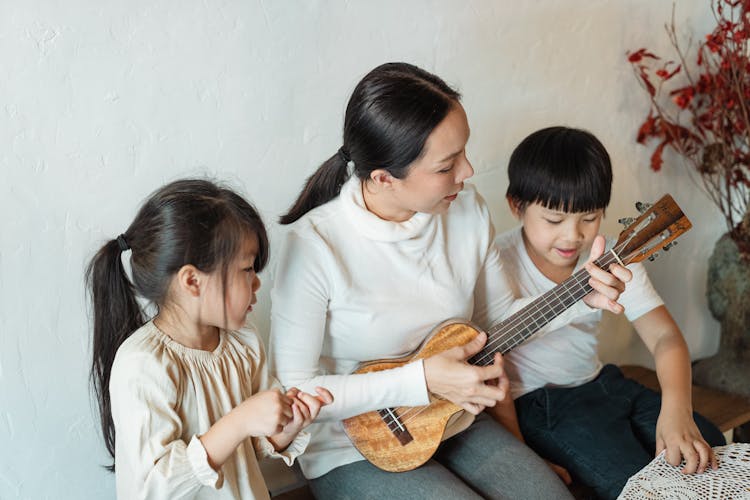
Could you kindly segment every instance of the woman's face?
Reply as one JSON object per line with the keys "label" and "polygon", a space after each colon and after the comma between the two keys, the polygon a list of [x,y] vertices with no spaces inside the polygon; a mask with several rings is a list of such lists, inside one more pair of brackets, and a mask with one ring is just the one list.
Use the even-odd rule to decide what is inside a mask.
{"label": "woman's face", "polygon": [[412,163],[405,178],[393,180],[393,207],[407,215],[403,220],[407,219],[416,212],[437,213],[445,212],[456,198],[458,192],[462,190],[464,181],[474,174],[473,168],[466,156],[465,149],[470,133],[465,111],[460,104],[456,104],[429,136],[425,144],[423,155]]}

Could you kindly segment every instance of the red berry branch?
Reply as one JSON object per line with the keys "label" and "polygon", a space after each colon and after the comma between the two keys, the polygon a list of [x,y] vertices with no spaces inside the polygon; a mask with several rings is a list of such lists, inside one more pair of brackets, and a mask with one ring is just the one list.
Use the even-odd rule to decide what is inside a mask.
{"label": "red berry branch", "polygon": [[626,54],[638,80],[649,96],[651,109],[638,131],[637,143],[657,143],[649,164],[655,172],[662,168],[664,151],[671,150],[686,161],[689,173],[724,215],[730,234],[746,257],[750,256],[750,0],[711,0],[711,6],[716,22],[716,28],[697,45],[694,66],[689,64],[686,51],[681,47],[677,36],[673,10],[672,21],[665,27],[678,60],[665,60],[644,48]]}

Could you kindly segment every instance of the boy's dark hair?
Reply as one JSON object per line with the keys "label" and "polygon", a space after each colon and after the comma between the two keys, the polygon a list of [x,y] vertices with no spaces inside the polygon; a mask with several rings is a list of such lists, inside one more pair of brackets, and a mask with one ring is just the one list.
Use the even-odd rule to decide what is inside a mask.
{"label": "boy's dark hair", "polygon": [[[109,386],[112,365],[117,350],[126,339],[147,321],[136,299],[137,295],[159,307],[165,304],[171,279],[182,266],[191,264],[204,273],[220,271],[224,291],[229,266],[240,250],[246,238],[255,235],[258,241],[258,252],[253,266],[258,273],[267,264],[269,248],[265,227],[256,210],[243,198],[231,190],[202,179],[187,179],[173,182],[162,187],[148,198],[126,231],[115,239],[109,240],[95,255],[86,269],[86,283],[93,308],[93,356],[90,375],[99,410],[103,435],[107,449],[114,459],[115,445],[115,431],[111,413]],[[133,281],[128,280],[120,254],[129,248],[132,252],[130,258]]]}
{"label": "boy's dark hair", "polygon": [[587,212],[608,207],[611,195],[612,173],[610,158],[602,143],[592,134],[579,129],[557,126],[536,131],[527,137],[516,147],[511,156],[508,169],[509,184],[506,194],[522,211],[530,204],[539,203],[547,208],[571,213]]}
{"label": "boy's dark hair", "polygon": [[280,224],[290,224],[312,209],[329,201],[337,196],[348,177],[347,165],[351,160],[354,164],[353,175],[366,180],[372,171],[380,168],[385,169],[394,177],[400,179],[406,177],[410,164],[422,155],[426,140],[433,130],[459,101],[461,95],[449,86],[439,77],[413,65],[405,63],[385,63],[370,71],[356,86],[347,105],[344,121],[343,146],[317,169],[307,180],[296,201],[286,214],[280,217]]}

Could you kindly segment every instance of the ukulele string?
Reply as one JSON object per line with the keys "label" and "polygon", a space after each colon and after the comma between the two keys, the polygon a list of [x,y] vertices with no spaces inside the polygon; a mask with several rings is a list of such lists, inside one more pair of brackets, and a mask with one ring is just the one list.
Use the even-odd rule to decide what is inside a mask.
{"label": "ukulele string", "polygon": [[[507,344],[511,345],[517,334],[512,331],[518,325],[539,313],[542,309],[538,305],[533,308],[524,308],[514,321],[506,325],[502,325],[504,331],[490,341],[482,350],[485,351],[492,346]],[[432,402],[426,405],[411,407],[404,407],[388,408],[388,417],[380,415],[382,419],[391,430],[391,424],[395,423],[397,428],[405,425],[431,406]],[[577,287],[582,291],[586,291],[583,283],[588,281],[589,274],[582,268],[578,273],[574,274],[570,283]],[[495,353],[501,349],[493,349],[478,359],[476,364],[489,365]],[[616,253],[611,252],[602,256],[599,267],[608,266],[620,259],[611,258],[611,254],[617,257]],[[545,300],[548,292],[557,299],[561,298],[555,288],[539,297]],[[398,416],[397,412],[403,408],[409,408]],[[616,246],[612,249],[618,252],[623,249]],[[528,306],[534,305],[532,301]]]}
{"label": "ukulele string", "polygon": [[[483,349],[484,352],[490,350],[477,359],[476,364],[480,364],[487,365],[491,363],[495,353],[513,345],[513,342],[518,335],[514,330],[521,324],[536,316],[542,310],[545,316],[547,312],[554,312],[547,301],[548,296],[559,300],[561,296],[556,290],[559,287],[556,287],[539,297],[547,302],[546,306],[536,305],[532,302],[525,307],[511,323],[505,324],[501,324],[499,329],[495,332],[489,331],[488,336],[490,339]],[[569,283],[581,291],[587,291],[584,285],[590,276],[584,269],[582,269],[572,276],[573,280]],[[607,266],[617,261],[613,258],[611,252],[602,256],[599,267]],[[548,307],[549,311],[543,311],[542,307]],[[614,247],[618,253],[622,248]],[[494,348],[499,345],[503,348]]]}

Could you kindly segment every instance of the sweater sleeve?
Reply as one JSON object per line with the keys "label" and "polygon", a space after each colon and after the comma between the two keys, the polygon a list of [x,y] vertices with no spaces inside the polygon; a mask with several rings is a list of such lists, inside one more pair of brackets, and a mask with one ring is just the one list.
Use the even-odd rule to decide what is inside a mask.
{"label": "sweater sleeve", "polygon": [[[532,302],[539,297],[516,298],[508,281],[507,275],[504,271],[499,252],[494,243],[495,235],[494,227],[490,218],[489,212],[481,196],[477,193],[478,206],[479,212],[478,218],[483,222],[482,232],[487,238],[482,238],[480,244],[485,254],[484,263],[480,269],[475,288],[475,308],[472,320],[483,329],[487,329],[513,314]],[[569,323],[579,316],[590,314],[593,310],[580,299],[578,302],[540,329],[537,333],[542,333],[554,330]]]}
{"label": "sweater sleeve", "polygon": [[320,360],[325,338],[329,298],[334,291],[334,275],[340,265],[331,251],[320,240],[301,236],[293,230],[288,233],[278,263],[275,284],[272,293],[272,311],[270,347],[272,364],[279,379],[286,387],[295,386],[304,391],[313,393],[316,386],[326,387],[332,394],[335,402],[322,408],[318,420],[338,420],[377,409],[395,406],[414,406],[426,404],[429,400],[421,360],[393,369],[367,374],[330,374],[322,371]]}
{"label": "sweater sleeve", "polygon": [[178,499],[192,499],[203,486],[220,489],[224,477],[209,465],[207,455],[199,439],[194,435],[188,444],[182,438],[182,423],[177,412],[178,398],[178,387],[166,368],[146,353],[129,353],[125,355],[118,354],[113,367],[109,385],[112,415],[116,431],[115,467],[118,498],[157,499],[167,498]]}

